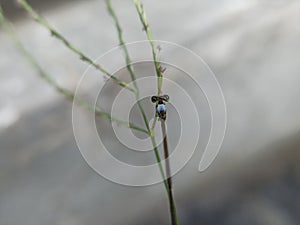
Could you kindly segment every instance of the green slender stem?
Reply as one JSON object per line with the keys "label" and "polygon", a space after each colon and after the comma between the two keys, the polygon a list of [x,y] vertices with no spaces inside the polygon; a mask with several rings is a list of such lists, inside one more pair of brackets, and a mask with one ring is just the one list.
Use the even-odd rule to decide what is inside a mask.
{"label": "green slender stem", "polygon": [[155,129],[156,123],[158,119],[158,117],[155,113],[155,115],[151,128],[153,131]]}
{"label": "green slender stem", "polygon": [[122,48],[124,53],[126,64],[127,69],[131,77],[131,79],[133,83],[136,90],[135,97],[144,122],[149,134],[151,138],[152,143],[155,155],[160,171],[161,174],[163,178],[165,186],[167,189],[167,184],[165,180],[165,174],[162,167],[161,160],[156,143],[154,134],[152,129],[150,128],[146,114],[143,108],[139,99],[139,90],[138,86],[136,82],[136,76],[134,72],[133,68],[128,49],[124,40],[123,35],[122,29],[118,18],[112,6],[111,1],[112,0],[106,0],[107,9],[115,24],[116,29],[118,34],[119,44]]}
{"label": "green slender stem", "polygon": [[41,16],[28,4],[26,0],[18,0],[18,3],[32,16],[34,20],[49,30],[52,36],[63,42],[66,47],[79,56],[81,60],[87,63],[103,73],[107,76],[109,77],[119,85],[133,92],[137,91],[133,88],[127,85],[127,84],[111,74],[106,70],[98,64],[96,64],[93,60],[76,48],[61,34],[52,27],[46,19]]}
{"label": "green slender stem", "polygon": [[[163,79],[162,78],[161,65],[160,60],[157,55],[157,50],[155,45],[150,27],[145,13],[142,5],[139,0],[133,0],[134,3],[136,7],[139,17],[151,46],[153,59],[157,78],[157,95],[159,96],[161,93],[162,83]],[[167,180],[165,187],[166,186],[170,208],[171,220],[172,225],[179,225],[179,222],[178,222],[176,209],[175,202],[173,195],[172,186],[172,181],[170,165],[169,158],[169,153],[168,148],[167,137],[165,125],[165,120],[161,119],[162,132],[164,140],[163,142],[164,152],[164,156],[166,168]],[[156,115],[152,124],[151,129],[153,131],[155,127],[158,118]]]}
{"label": "green slender stem", "polygon": [[[137,13],[138,11],[139,18],[146,33],[148,39],[150,43],[152,51],[152,55],[154,63],[157,79],[157,94],[158,96],[161,94],[162,84],[163,78],[161,70],[161,63],[159,58],[157,54],[157,49],[154,42],[153,37],[147,18],[144,10],[142,5],[139,0],[133,0],[136,7]],[[154,129],[158,118],[156,117],[155,117],[152,124],[151,128]]]}
{"label": "green slender stem", "polygon": [[127,47],[122,34],[122,29],[120,25],[120,23],[116,14],[112,6],[111,1],[111,0],[105,0],[107,7],[109,13],[113,19],[118,34],[119,44],[122,48],[123,49],[126,63],[127,70],[129,71],[131,78],[131,79],[133,82],[135,89],[138,90],[138,86],[136,82],[136,78],[135,74],[133,70],[133,65],[132,67],[131,61]]}
{"label": "green slender stem", "polygon": [[113,20],[115,24],[116,29],[118,34],[119,44],[122,48],[124,53],[126,63],[126,67],[129,73],[130,73],[131,79],[133,83],[136,90],[135,96],[138,104],[139,109],[141,113],[146,126],[148,131],[150,131],[150,127],[149,126],[147,117],[145,112],[142,106],[141,105],[139,98],[139,89],[136,81],[136,77],[134,72],[130,57],[129,52],[126,45],[125,41],[124,41],[122,29],[120,23],[116,14],[112,6],[111,1],[112,0],[105,0],[107,7],[109,13]]}
{"label": "green slender stem", "polygon": [[58,92],[63,95],[70,101],[74,102],[79,105],[87,109],[92,112],[95,112],[95,115],[105,118],[109,120],[128,127],[141,132],[148,134],[148,131],[132,123],[113,117],[108,113],[103,111],[96,107],[95,109],[81,99],[75,97],[75,93],[67,89],[62,87],[56,83],[46,71],[44,71],[37,61],[26,49],[17,36],[10,22],[5,18],[1,5],[0,6],[0,23],[4,29],[11,38],[19,51],[23,56],[29,63],[37,72],[39,76],[43,79]]}
{"label": "green slender stem", "polygon": [[99,109],[98,107],[93,107],[88,104],[83,100],[82,100],[75,98],[74,101],[76,104],[82,106],[88,110],[92,112],[95,111],[95,115],[98,116],[105,118],[113,122],[117,122],[116,123],[127,127],[144,133],[148,134],[148,131],[128,121],[122,120],[118,118],[111,116],[111,114]]}
{"label": "green slender stem", "polygon": [[161,162],[161,160],[157,146],[155,138],[154,130],[150,128],[148,121],[148,120],[145,113],[143,108],[140,103],[140,101],[137,101],[138,105],[139,108],[142,114],[144,122],[147,128],[148,133],[150,136],[151,140],[155,155],[157,163],[158,163],[159,168],[161,175],[163,179],[164,185],[167,192],[168,192],[168,185],[166,180],[166,176],[163,169]]}
{"label": "green slender stem", "polygon": [[162,82],[162,73],[160,69],[161,64],[160,61],[160,60],[157,55],[157,50],[154,42],[153,37],[147,18],[142,5],[139,0],[133,0],[137,10],[139,17],[140,20],[146,33],[146,34],[151,46],[153,59],[155,67],[155,69],[157,77],[157,87],[158,85],[157,95],[159,95],[161,94]]}
{"label": "green slender stem", "polygon": [[[156,159],[158,163],[159,169],[162,176],[165,188],[167,191],[168,193],[168,185],[166,180],[166,176],[164,172],[159,153],[157,146],[157,144],[155,138],[154,133],[151,133],[151,140],[152,144],[154,147],[154,151]],[[168,195],[169,197],[169,194]]]}

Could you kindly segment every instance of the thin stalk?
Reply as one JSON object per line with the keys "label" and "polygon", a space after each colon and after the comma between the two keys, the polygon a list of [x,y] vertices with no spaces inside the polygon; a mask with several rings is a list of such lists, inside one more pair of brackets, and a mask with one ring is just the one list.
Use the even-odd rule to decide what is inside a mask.
{"label": "thin stalk", "polygon": [[83,100],[75,97],[75,93],[67,89],[62,87],[56,83],[46,71],[44,71],[37,61],[26,49],[17,36],[10,22],[5,18],[1,5],[0,6],[0,23],[3,27],[6,32],[11,38],[19,51],[28,62],[37,72],[39,76],[43,79],[58,92],[66,97],[66,99],[79,105],[83,107],[92,112],[95,111],[95,115],[105,118],[109,120],[128,127],[141,132],[148,134],[148,131],[132,123],[113,117],[108,113],[103,111],[96,107],[95,109],[88,104]]}
{"label": "thin stalk", "polygon": [[[162,76],[161,65],[160,60],[157,55],[157,50],[155,45],[154,42],[151,30],[145,13],[142,5],[139,0],[133,0],[134,3],[136,7],[139,17],[140,20],[143,26],[143,30],[145,30],[146,34],[151,46],[153,59],[157,78],[157,93],[158,97],[161,94],[162,82],[163,81]],[[167,179],[167,183],[166,188],[167,190],[170,209],[171,219],[172,225],[178,225],[179,223],[177,217],[175,202],[174,200],[172,188],[172,181],[170,165],[169,159],[169,155],[167,137],[165,124],[165,120],[161,119],[161,123],[163,138],[164,155],[166,168]],[[151,127],[151,131],[153,131],[155,127],[158,117],[159,116],[155,116],[154,120]]]}
{"label": "thin stalk", "polygon": [[[145,12],[142,5],[139,0],[133,0],[141,22],[143,27],[143,29],[146,33],[148,39],[150,43],[152,51],[152,55],[156,73],[157,79],[157,95],[158,97],[161,93],[162,84],[163,80],[162,78],[163,78],[161,70],[161,63],[159,58],[157,55],[157,49],[154,42],[152,32],[149,25]],[[152,124],[151,129],[154,130],[158,118],[156,115],[155,117]]]}
{"label": "thin stalk", "polygon": [[132,66],[131,61],[128,50],[125,43],[122,32],[122,28],[121,27],[117,16],[112,6],[111,1],[112,0],[106,0],[105,3],[106,1],[107,8],[110,15],[112,17],[115,24],[115,26],[117,30],[119,42],[119,44],[122,48],[123,49],[126,63],[127,70],[129,71],[131,78],[132,81],[136,89],[137,90],[138,90],[138,86],[136,82],[136,77]]}
{"label": "thin stalk", "polygon": [[141,22],[143,27],[143,29],[146,33],[148,39],[150,43],[152,51],[153,60],[157,77],[157,87],[158,85],[157,95],[159,95],[161,94],[162,82],[162,73],[160,69],[161,64],[160,61],[160,60],[157,55],[157,50],[154,42],[153,37],[147,18],[142,5],[139,0],[133,0],[133,1],[135,5]]}
{"label": "thin stalk", "polygon": [[138,105],[139,108],[144,120],[146,126],[148,131],[150,131],[150,129],[147,121],[148,121],[146,114],[143,108],[140,103],[139,96],[139,90],[138,86],[136,82],[136,78],[131,61],[127,47],[123,37],[122,30],[120,23],[116,14],[112,6],[111,1],[112,0],[105,0],[106,3],[108,11],[111,16],[112,17],[115,24],[118,35],[119,43],[123,50],[126,63],[126,67],[129,73],[130,73],[131,79],[133,83],[136,90],[135,95]]}
{"label": "thin stalk", "polygon": [[156,129],[155,128],[158,117],[155,112],[155,117],[151,127],[152,130]]}
{"label": "thin stalk", "polygon": [[160,157],[156,142],[154,134],[152,133],[150,137],[151,139],[152,144],[154,148],[154,151],[156,159],[157,160],[160,172],[163,179],[164,185],[167,192],[168,192],[168,185],[166,180],[166,176],[165,174],[162,166]]}
{"label": "thin stalk", "polygon": [[177,217],[175,203],[173,195],[172,182],[171,170],[170,165],[169,154],[167,137],[165,121],[164,119],[161,119],[161,124],[163,139],[164,156],[165,162],[166,171],[168,188],[169,205],[170,209],[171,219],[171,224],[174,225],[178,225],[179,223]]}
{"label": "thin stalk", "polygon": [[136,80],[136,76],[134,72],[133,68],[128,49],[124,40],[123,35],[122,29],[118,18],[112,6],[111,1],[112,0],[105,0],[106,3],[108,11],[113,20],[118,34],[119,44],[122,47],[124,54],[127,69],[131,77],[131,79],[133,83],[136,90],[135,97],[141,114],[149,135],[151,139],[156,159],[156,160],[158,164],[161,175],[163,178],[165,187],[167,190],[167,184],[165,180],[165,176],[161,162],[161,160],[156,143],[155,138],[153,131],[154,130],[150,128],[146,114],[143,108],[139,99],[139,89]]}
{"label": "thin stalk", "polygon": [[133,88],[127,85],[127,84],[111,74],[106,70],[98,64],[97,64],[90,58],[75,47],[61,34],[53,28],[47,20],[41,16],[28,4],[26,0],[18,0],[18,3],[32,16],[34,20],[43,26],[50,31],[51,35],[63,42],[66,47],[79,56],[81,60],[87,63],[103,73],[107,76],[109,77],[119,85],[129,90],[130,91],[135,92],[137,91]]}

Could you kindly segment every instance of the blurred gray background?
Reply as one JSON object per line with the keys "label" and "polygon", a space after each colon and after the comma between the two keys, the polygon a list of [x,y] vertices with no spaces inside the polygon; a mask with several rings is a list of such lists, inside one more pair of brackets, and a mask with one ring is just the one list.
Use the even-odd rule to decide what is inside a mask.
{"label": "blurred gray background", "polygon": [[[223,90],[228,112],[228,126],[221,152],[210,168],[202,174],[196,171],[202,152],[197,151],[186,167],[174,176],[174,189],[178,212],[181,224],[260,225],[296,225],[300,223],[300,109],[299,105],[300,61],[300,2],[296,0],[249,0],[157,1],[143,0],[144,5],[155,39],[175,42],[191,49],[202,57],[214,71]],[[83,159],[76,145],[72,130],[71,104],[44,82],[17,52],[8,36],[0,29],[0,220],[0,225],[66,225],[169,224],[167,198],[162,184],[145,187],[126,187],[107,181],[94,172]],[[118,44],[116,33],[103,1],[49,1],[35,0],[30,2],[62,33],[76,46],[94,59]],[[7,15],[13,22],[16,30],[22,41],[45,69],[51,73],[58,83],[73,89],[87,66],[58,41],[50,37],[49,32],[33,21],[13,1],[1,0]],[[113,3],[121,20],[126,41],[145,40],[133,3],[129,1],[114,0]]]}

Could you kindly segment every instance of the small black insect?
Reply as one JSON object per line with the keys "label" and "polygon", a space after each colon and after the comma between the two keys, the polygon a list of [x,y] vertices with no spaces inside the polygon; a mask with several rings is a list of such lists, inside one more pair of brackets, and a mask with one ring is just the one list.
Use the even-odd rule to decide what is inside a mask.
{"label": "small black insect", "polygon": [[169,97],[168,95],[165,95],[161,96],[153,96],[151,97],[151,101],[154,103],[156,103],[156,113],[159,118],[165,120],[166,118],[166,109],[165,102],[168,102],[169,101]]}

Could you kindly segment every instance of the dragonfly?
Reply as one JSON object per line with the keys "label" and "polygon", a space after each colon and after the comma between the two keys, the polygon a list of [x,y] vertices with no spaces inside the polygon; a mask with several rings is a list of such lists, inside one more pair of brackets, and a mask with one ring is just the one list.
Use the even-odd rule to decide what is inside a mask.
{"label": "dragonfly", "polygon": [[168,102],[169,100],[169,96],[167,95],[163,95],[161,96],[152,96],[151,99],[152,103],[156,103],[156,113],[159,118],[163,120],[166,120],[166,109],[165,102]]}

